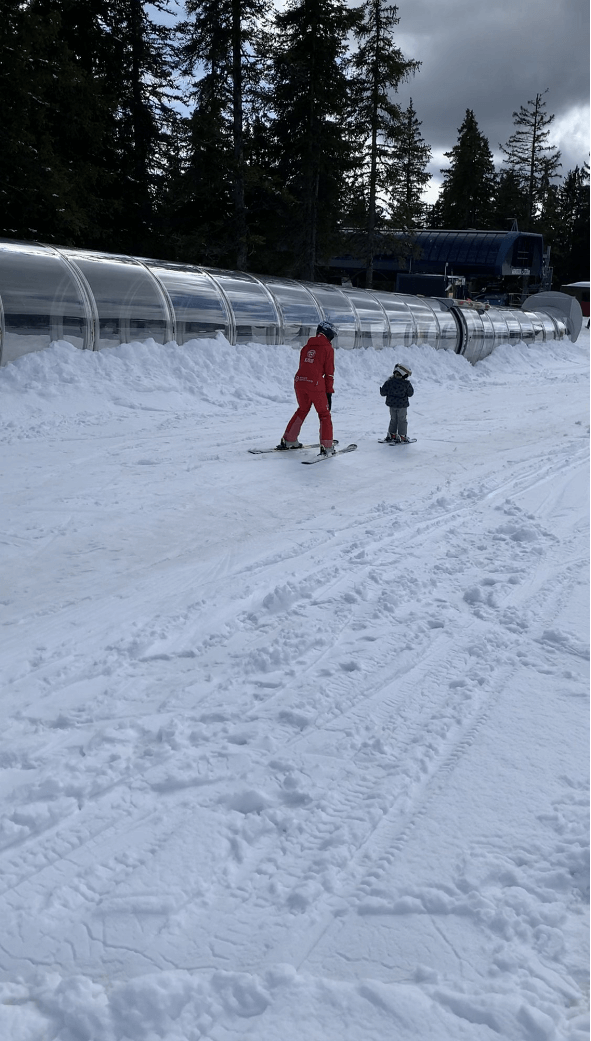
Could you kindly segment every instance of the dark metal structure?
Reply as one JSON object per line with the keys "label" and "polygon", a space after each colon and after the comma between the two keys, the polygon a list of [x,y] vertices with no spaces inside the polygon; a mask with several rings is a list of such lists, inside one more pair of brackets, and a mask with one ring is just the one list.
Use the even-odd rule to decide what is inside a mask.
{"label": "dark metal structure", "polygon": [[[384,282],[395,285],[398,274],[462,275],[468,280],[525,277],[533,281],[541,281],[545,260],[543,237],[539,234],[518,231],[486,230],[413,230],[406,232],[377,233],[376,252],[373,259],[374,285]],[[331,274],[358,284],[364,284],[366,262],[364,258],[365,238],[362,234],[352,232],[350,238],[350,253],[332,258],[329,265]]]}

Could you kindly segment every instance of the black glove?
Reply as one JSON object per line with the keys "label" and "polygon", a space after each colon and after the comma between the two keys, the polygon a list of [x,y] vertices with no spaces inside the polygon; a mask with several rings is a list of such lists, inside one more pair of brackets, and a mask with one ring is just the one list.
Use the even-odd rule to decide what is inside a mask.
{"label": "black glove", "polygon": [[327,393],[327,399],[329,413],[331,411],[332,393]]}

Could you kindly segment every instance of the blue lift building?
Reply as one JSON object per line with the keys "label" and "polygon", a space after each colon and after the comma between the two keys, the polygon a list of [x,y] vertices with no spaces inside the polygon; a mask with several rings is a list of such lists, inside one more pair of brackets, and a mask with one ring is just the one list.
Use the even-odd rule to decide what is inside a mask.
{"label": "blue lift building", "polygon": [[[445,296],[452,277],[456,285],[465,283],[465,292],[459,291],[454,295],[488,299],[497,303],[508,303],[510,294],[528,295],[538,290],[550,289],[549,251],[545,251],[542,235],[518,230],[444,230],[415,229],[407,231],[379,232],[376,237],[376,250],[373,260],[373,288],[396,292],[418,293],[430,296]],[[352,232],[350,239],[351,252],[331,259],[329,266],[331,281],[349,283],[357,287],[365,286],[365,236],[360,232]]]}

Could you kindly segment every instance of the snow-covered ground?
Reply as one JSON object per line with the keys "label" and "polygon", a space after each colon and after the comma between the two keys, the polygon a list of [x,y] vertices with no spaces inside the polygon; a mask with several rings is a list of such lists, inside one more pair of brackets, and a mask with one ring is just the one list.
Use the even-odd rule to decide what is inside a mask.
{"label": "snow-covered ground", "polygon": [[[292,411],[296,353],[287,347],[231,346],[222,339],[179,347],[131,344],[93,355],[61,343],[0,369],[1,510],[0,1039],[12,1041],[580,1041],[588,1037],[587,997],[588,817],[588,332],[577,341],[501,348],[474,368],[456,355],[423,347],[336,353],[335,436],[358,451],[302,470],[300,453],[251,456],[246,448],[276,444]],[[411,366],[415,390],[408,416],[412,447],[381,446],[389,415],[378,390],[398,359]],[[308,442],[317,440],[317,419],[310,417],[302,432]]]}

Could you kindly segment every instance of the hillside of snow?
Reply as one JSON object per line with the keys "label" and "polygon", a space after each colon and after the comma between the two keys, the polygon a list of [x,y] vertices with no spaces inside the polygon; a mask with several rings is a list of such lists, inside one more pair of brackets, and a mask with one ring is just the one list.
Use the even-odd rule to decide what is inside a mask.
{"label": "hillside of snow", "polygon": [[[222,338],[182,346],[133,343],[91,354],[61,342],[0,369],[0,643],[0,1040],[5,1041],[583,1041],[588,1039],[589,331],[577,341],[500,348],[473,368],[464,358],[428,347],[337,352],[333,420],[339,444],[357,443],[358,451],[301,470],[302,453],[251,455],[246,449],[276,445],[295,407],[293,381],[298,354],[288,347],[230,345]],[[398,360],[413,369],[408,446],[381,445],[389,415],[378,390]],[[301,437],[317,441],[318,421],[310,415]]]}

